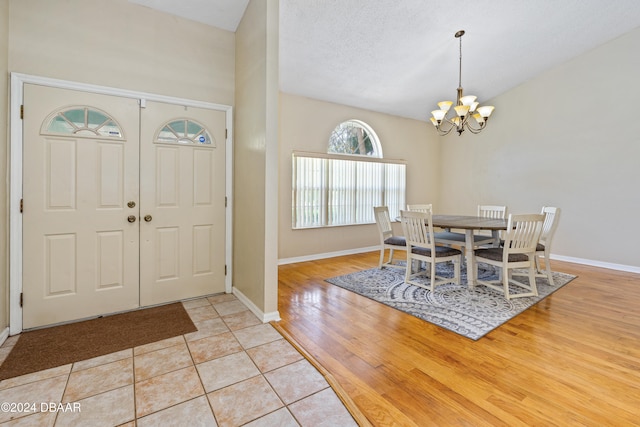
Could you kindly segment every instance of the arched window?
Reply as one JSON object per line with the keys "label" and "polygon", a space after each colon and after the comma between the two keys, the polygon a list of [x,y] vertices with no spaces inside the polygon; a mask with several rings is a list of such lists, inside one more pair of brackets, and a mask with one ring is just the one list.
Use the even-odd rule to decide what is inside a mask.
{"label": "arched window", "polygon": [[164,124],[157,133],[155,139],[155,143],[182,144],[194,144],[215,147],[215,141],[211,136],[204,126],[190,119],[175,119]]}
{"label": "arched window", "polygon": [[406,172],[406,165],[404,161],[383,160],[381,144],[376,134],[370,126],[360,120],[349,120],[338,124],[329,137],[327,153],[293,153],[292,208],[292,228],[303,228],[375,223],[373,207],[383,205],[388,206],[391,217],[397,217],[405,204]]}
{"label": "arched window", "polygon": [[359,120],[349,120],[339,124],[333,131],[329,139],[328,153],[338,154],[361,155],[382,158],[382,150],[377,136],[371,127]]}
{"label": "arched window", "polygon": [[103,137],[119,139],[125,139],[120,125],[107,113],[92,107],[82,106],[73,106],[58,111],[50,115],[48,119],[44,121],[41,131],[44,134],[70,135],[90,137]]}

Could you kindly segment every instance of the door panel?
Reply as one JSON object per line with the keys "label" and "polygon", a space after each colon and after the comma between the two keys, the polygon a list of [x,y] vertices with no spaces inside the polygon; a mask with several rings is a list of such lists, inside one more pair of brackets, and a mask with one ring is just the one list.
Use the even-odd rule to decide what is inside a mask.
{"label": "door panel", "polygon": [[[141,222],[141,305],[149,305],[224,291],[225,229],[225,112],[148,101],[145,108],[141,110],[141,217],[149,215],[150,221]],[[178,138],[189,126],[180,124],[181,120],[193,121],[203,126],[211,138],[201,136],[202,143],[188,141]],[[177,139],[173,142],[170,136],[158,137],[158,132],[166,123],[177,122],[173,129]]]}
{"label": "door panel", "polygon": [[[129,214],[138,219],[139,179],[139,108],[136,100],[35,85],[25,84],[24,91],[25,116],[24,120],[23,233],[23,328],[30,328],[139,307],[139,223],[126,221]],[[90,106],[109,113],[119,124],[121,130],[115,131],[110,123],[102,128],[110,130],[95,135],[90,129],[77,129],[75,133],[52,133],[42,126],[50,121],[52,112],[61,111],[60,106]],[[55,117],[66,128],[77,127],[82,120],[97,126],[96,115],[88,111],[84,117],[70,114],[68,118]],[[127,201],[135,201],[136,207],[128,208]]]}

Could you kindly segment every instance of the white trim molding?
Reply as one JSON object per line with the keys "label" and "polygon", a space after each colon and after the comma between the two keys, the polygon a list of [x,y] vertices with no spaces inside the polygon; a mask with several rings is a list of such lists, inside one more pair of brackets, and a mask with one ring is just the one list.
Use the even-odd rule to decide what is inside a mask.
{"label": "white trim molding", "polygon": [[369,246],[371,247],[366,247],[326,253],[308,255],[304,256],[279,259],[277,265],[283,265],[301,262],[312,261],[316,260],[336,257],[356,254],[376,251],[380,251],[380,246]]}
{"label": "white trim molding", "polygon": [[233,294],[259,318],[263,323],[267,323],[273,321],[281,321],[278,311],[273,312],[265,313],[261,310],[247,297],[237,288],[235,286],[233,289]]}
{"label": "white trim molding", "polygon": [[9,336],[9,331],[10,333],[9,327],[6,327],[0,334],[0,347],[6,341]]}
{"label": "white trim molding", "polygon": [[[369,246],[371,247],[356,248],[348,250],[324,253],[295,257],[279,259],[278,264],[283,265],[301,262],[311,261],[342,256],[370,252],[381,250],[379,246]],[[606,262],[560,255],[551,254],[550,257],[553,260],[563,261],[573,263],[603,268],[640,274],[640,267]]]}
{"label": "white trim molding", "polygon": [[22,309],[20,305],[20,296],[22,292],[23,259],[22,255],[22,216],[20,212],[20,202],[22,198],[23,156],[23,138],[20,108],[24,99],[24,84],[34,84],[58,88],[137,99],[142,107],[147,100],[153,101],[221,111],[226,112],[226,121],[227,137],[225,143],[226,182],[225,189],[227,198],[225,239],[226,245],[225,263],[227,267],[227,274],[225,278],[225,293],[232,293],[232,237],[233,146],[233,106],[141,92],[30,75],[12,72],[10,82],[10,144],[9,167],[10,171],[9,198],[9,324],[9,334],[14,335],[22,332]]}
{"label": "white trim molding", "polygon": [[573,263],[586,265],[603,268],[634,273],[640,273],[640,267],[606,262],[595,260],[586,259],[566,256],[550,254],[550,258],[553,260],[563,261]]}

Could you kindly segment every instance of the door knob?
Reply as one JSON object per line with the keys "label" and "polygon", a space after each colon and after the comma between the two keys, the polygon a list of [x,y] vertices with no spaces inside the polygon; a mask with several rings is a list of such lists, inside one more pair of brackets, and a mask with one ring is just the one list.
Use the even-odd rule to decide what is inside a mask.
{"label": "door knob", "polygon": [[145,221],[147,222],[151,222],[152,220],[152,216],[150,215],[146,215],[144,218]]}
{"label": "door knob", "polygon": [[128,222],[132,223],[136,221],[136,216],[132,215],[130,215],[130,217],[129,215],[127,219],[128,221]]}

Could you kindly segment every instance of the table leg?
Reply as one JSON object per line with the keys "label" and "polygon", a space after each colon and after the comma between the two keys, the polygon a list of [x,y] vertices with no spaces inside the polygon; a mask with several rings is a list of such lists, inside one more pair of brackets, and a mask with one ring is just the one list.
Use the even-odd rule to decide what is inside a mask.
{"label": "table leg", "polygon": [[494,248],[500,247],[500,238],[499,231],[497,230],[493,230],[491,231],[494,241],[492,245]]}
{"label": "table leg", "polygon": [[472,229],[465,229],[465,247],[467,278],[467,287],[474,287],[476,283],[476,272],[474,251],[473,244],[474,238]]}

